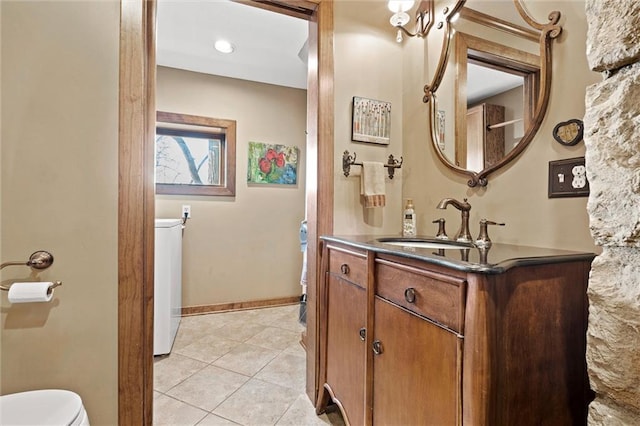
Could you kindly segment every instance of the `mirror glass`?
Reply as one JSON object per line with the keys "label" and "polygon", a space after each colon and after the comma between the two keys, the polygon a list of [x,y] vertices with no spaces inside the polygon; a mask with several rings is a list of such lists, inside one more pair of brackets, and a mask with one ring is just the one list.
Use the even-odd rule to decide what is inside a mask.
{"label": "mirror glass", "polygon": [[524,77],[481,63],[474,63],[469,60],[467,67],[467,74],[466,125],[467,129],[466,142],[455,154],[464,153],[465,146],[467,155],[460,158],[453,158],[457,166],[477,172],[497,163],[516,146],[523,136]]}
{"label": "mirror glass", "polygon": [[449,1],[435,1],[436,23],[427,37],[427,68],[431,81],[425,87],[425,101],[430,104],[431,141],[440,159],[450,168],[470,176],[469,186],[486,185],[488,174],[517,157],[531,140],[539,126],[547,106],[551,71],[545,44],[560,33],[561,28],[555,25],[560,15],[555,12],[549,15],[550,23],[542,25],[533,20],[522,7],[521,0],[512,2],[484,0]]}

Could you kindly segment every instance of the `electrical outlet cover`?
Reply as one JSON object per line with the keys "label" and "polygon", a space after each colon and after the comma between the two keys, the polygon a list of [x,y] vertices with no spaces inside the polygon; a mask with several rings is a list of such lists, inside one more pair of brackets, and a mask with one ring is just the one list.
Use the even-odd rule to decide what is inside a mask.
{"label": "electrical outlet cover", "polygon": [[577,197],[589,195],[589,183],[586,176],[585,157],[577,157],[568,159],[553,161],[549,161],[548,194],[548,198],[565,197]]}

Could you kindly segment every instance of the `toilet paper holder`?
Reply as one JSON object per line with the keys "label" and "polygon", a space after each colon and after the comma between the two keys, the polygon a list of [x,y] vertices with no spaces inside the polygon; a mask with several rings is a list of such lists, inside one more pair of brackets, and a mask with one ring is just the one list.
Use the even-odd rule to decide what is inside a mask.
{"label": "toilet paper holder", "polygon": [[[48,252],[43,250],[39,250],[31,254],[27,261],[19,261],[5,262],[0,264],[0,271],[6,267],[11,266],[28,266],[34,269],[41,270],[46,269],[52,265],[54,259],[52,254]],[[50,290],[63,284],[59,281],[56,281],[50,286]],[[0,290],[4,291],[8,291],[10,287],[0,285]]]}

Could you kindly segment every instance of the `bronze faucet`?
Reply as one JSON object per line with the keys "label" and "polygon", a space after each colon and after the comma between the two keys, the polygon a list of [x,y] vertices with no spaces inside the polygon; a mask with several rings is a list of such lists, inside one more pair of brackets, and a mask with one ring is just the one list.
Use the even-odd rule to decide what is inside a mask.
{"label": "bronze faucet", "polygon": [[472,242],[472,238],[469,229],[469,212],[472,206],[467,202],[467,198],[464,198],[462,202],[452,198],[443,198],[436,207],[439,209],[446,209],[448,205],[452,205],[456,208],[461,211],[461,226],[459,232],[456,234],[455,239],[456,241],[465,242]]}
{"label": "bronze faucet", "polygon": [[487,226],[490,225],[505,226],[505,223],[499,223],[485,219],[480,219],[480,232],[478,237],[476,240],[476,247],[482,247],[489,248],[492,244],[491,240],[488,235]]}
{"label": "bronze faucet", "polygon": [[435,238],[439,239],[448,240],[449,238],[446,233],[445,228],[445,220],[444,218],[440,218],[431,222],[433,223],[437,223],[439,224],[438,231]]}

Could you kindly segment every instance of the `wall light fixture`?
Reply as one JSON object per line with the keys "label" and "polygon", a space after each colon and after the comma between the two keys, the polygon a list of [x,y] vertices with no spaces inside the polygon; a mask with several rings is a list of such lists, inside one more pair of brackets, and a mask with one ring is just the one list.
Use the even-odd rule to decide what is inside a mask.
{"label": "wall light fixture", "polygon": [[403,39],[403,33],[410,37],[426,37],[434,21],[434,4],[433,0],[421,0],[417,8],[415,18],[415,32],[411,32],[404,27],[411,19],[410,15],[407,12],[414,6],[415,0],[389,0],[388,5],[389,10],[394,13],[390,19],[390,24],[398,29],[396,40],[399,44]]}

